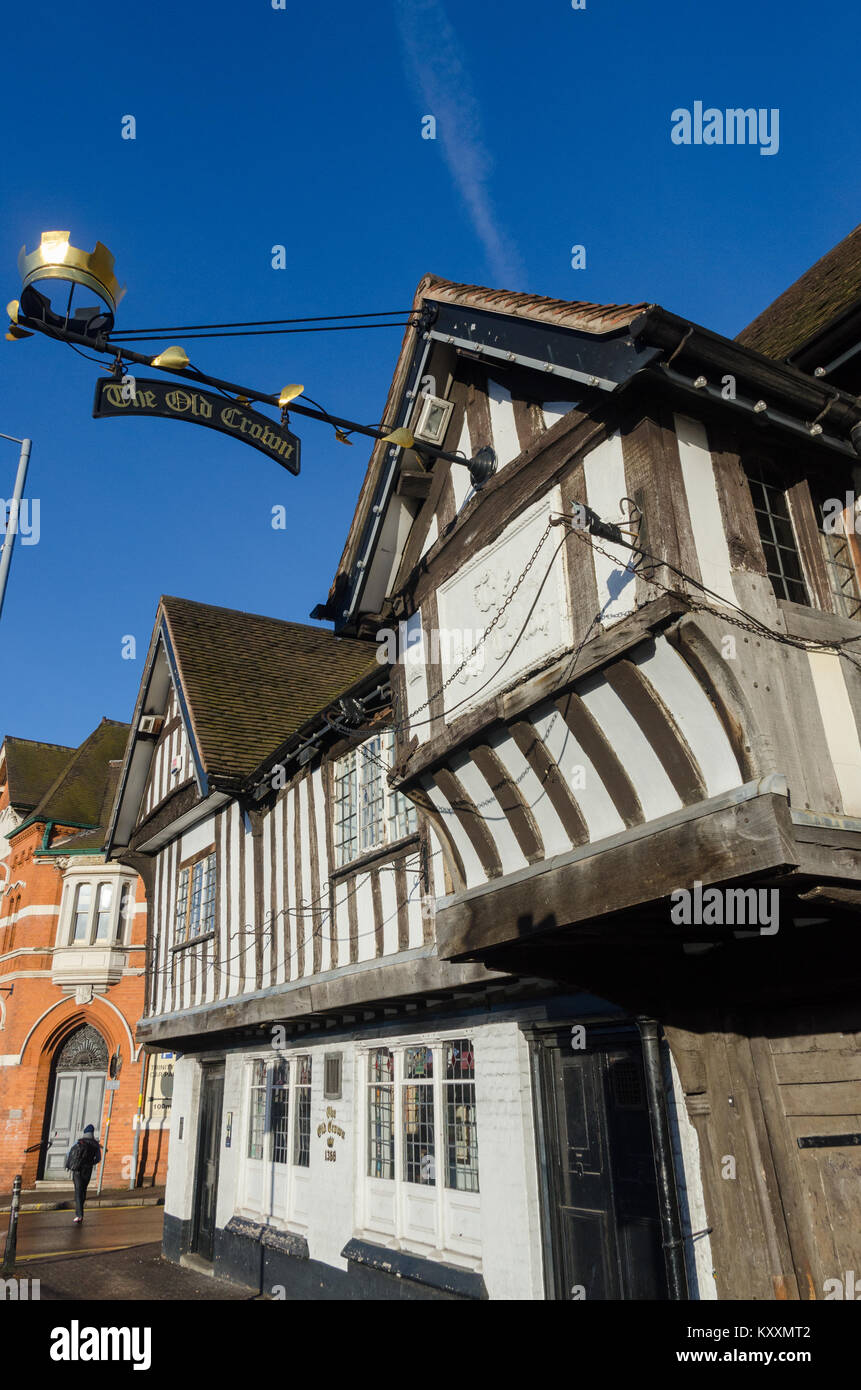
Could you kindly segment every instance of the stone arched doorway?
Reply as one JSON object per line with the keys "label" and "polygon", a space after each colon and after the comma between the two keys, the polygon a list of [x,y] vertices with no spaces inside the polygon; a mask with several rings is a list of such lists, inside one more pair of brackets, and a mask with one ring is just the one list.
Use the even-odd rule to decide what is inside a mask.
{"label": "stone arched doorway", "polygon": [[98,1138],[100,1130],[105,1083],[108,1070],[108,1050],[104,1039],[95,1027],[86,1023],[70,1034],[58,1051],[52,1065],[52,1076],[47,1113],[48,1119],[42,1178],[46,1180],[63,1180],[69,1177],[64,1167],[67,1152],[87,1124],[92,1124]]}

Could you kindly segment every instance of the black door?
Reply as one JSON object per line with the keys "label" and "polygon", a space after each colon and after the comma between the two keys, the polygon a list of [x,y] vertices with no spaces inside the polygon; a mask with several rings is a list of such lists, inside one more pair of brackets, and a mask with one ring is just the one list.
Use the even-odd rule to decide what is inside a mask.
{"label": "black door", "polygon": [[593,1024],[586,1028],[587,1048],[573,1049],[570,1025],[564,1031],[535,1036],[532,1043],[535,1066],[537,1120],[544,1223],[546,1292],[551,1299],[666,1299],[667,1293],[651,1132],[639,1039],[636,1033],[597,1034]]}
{"label": "black door", "polygon": [[202,1076],[192,1241],[191,1249],[205,1259],[212,1261],[213,1253],[217,1199],[224,1072],[223,1068],[206,1067]]}

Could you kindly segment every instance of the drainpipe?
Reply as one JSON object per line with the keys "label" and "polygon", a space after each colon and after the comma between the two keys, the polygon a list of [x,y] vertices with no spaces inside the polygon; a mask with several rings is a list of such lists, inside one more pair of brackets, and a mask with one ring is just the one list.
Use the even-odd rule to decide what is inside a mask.
{"label": "drainpipe", "polygon": [[661,1031],[658,1021],[647,1017],[637,1017],[636,1022],[640,1032],[658,1189],[662,1238],[670,1301],[686,1301],[688,1297],[684,1242],[676,1191],[671,1138],[664,1091],[660,1045]]}
{"label": "drainpipe", "polygon": [[130,1177],[129,1186],[130,1190],[135,1187],[136,1181],[144,1103],[145,1089],[145,1076],[149,1054],[144,1052],[142,1056],[138,1106],[134,1136],[132,1173]]}

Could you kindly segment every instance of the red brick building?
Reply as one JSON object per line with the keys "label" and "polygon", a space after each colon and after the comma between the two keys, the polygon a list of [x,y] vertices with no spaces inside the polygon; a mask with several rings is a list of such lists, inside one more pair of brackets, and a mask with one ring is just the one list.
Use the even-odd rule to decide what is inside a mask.
{"label": "red brick building", "polygon": [[[160,1182],[166,1169],[169,1111],[170,1066],[144,1054],[134,1037],[143,1002],[146,916],[143,885],[132,869],[104,862],[104,831],[129,728],[105,718],[78,749],[8,737],[0,748],[0,1190],[7,1189],[18,1172],[26,1186],[69,1179],[63,1167],[67,1150],[86,1124],[92,1123],[105,1148],[103,1183],[107,1186]],[[146,1097],[138,1119],[141,1093]]]}

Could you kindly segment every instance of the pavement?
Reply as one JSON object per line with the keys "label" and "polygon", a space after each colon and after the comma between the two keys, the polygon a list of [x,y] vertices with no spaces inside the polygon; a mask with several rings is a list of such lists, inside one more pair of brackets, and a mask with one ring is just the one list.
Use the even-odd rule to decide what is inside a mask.
{"label": "pavement", "polygon": [[[164,1205],[165,1186],[130,1189],[126,1186],[122,1188],[104,1188],[99,1195],[96,1190],[96,1184],[91,1183],[87,1198],[87,1207],[143,1206]],[[74,1210],[74,1188],[69,1187],[25,1189],[21,1191],[20,1211]],[[0,1214],[9,1213],[11,1206],[11,1191],[0,1196]]]}
{"label": "pavement", "polygon": [[[177,1301],[249,1301],[260,1297],[256,1291],[169,1262],[161,1255],[162,1208],[154,1205],[92,1208],[87,1202],[83,1223],[74,1225],[70,1211],[55,1210],[24,1213],[19,1220],[15,1276],[39,1282],[38,1301]],[[5,1246],[7,1220],[0,1222],[0,1256]],[[2,1277],[9,1278],[13,1271],[3,1270]]]}

